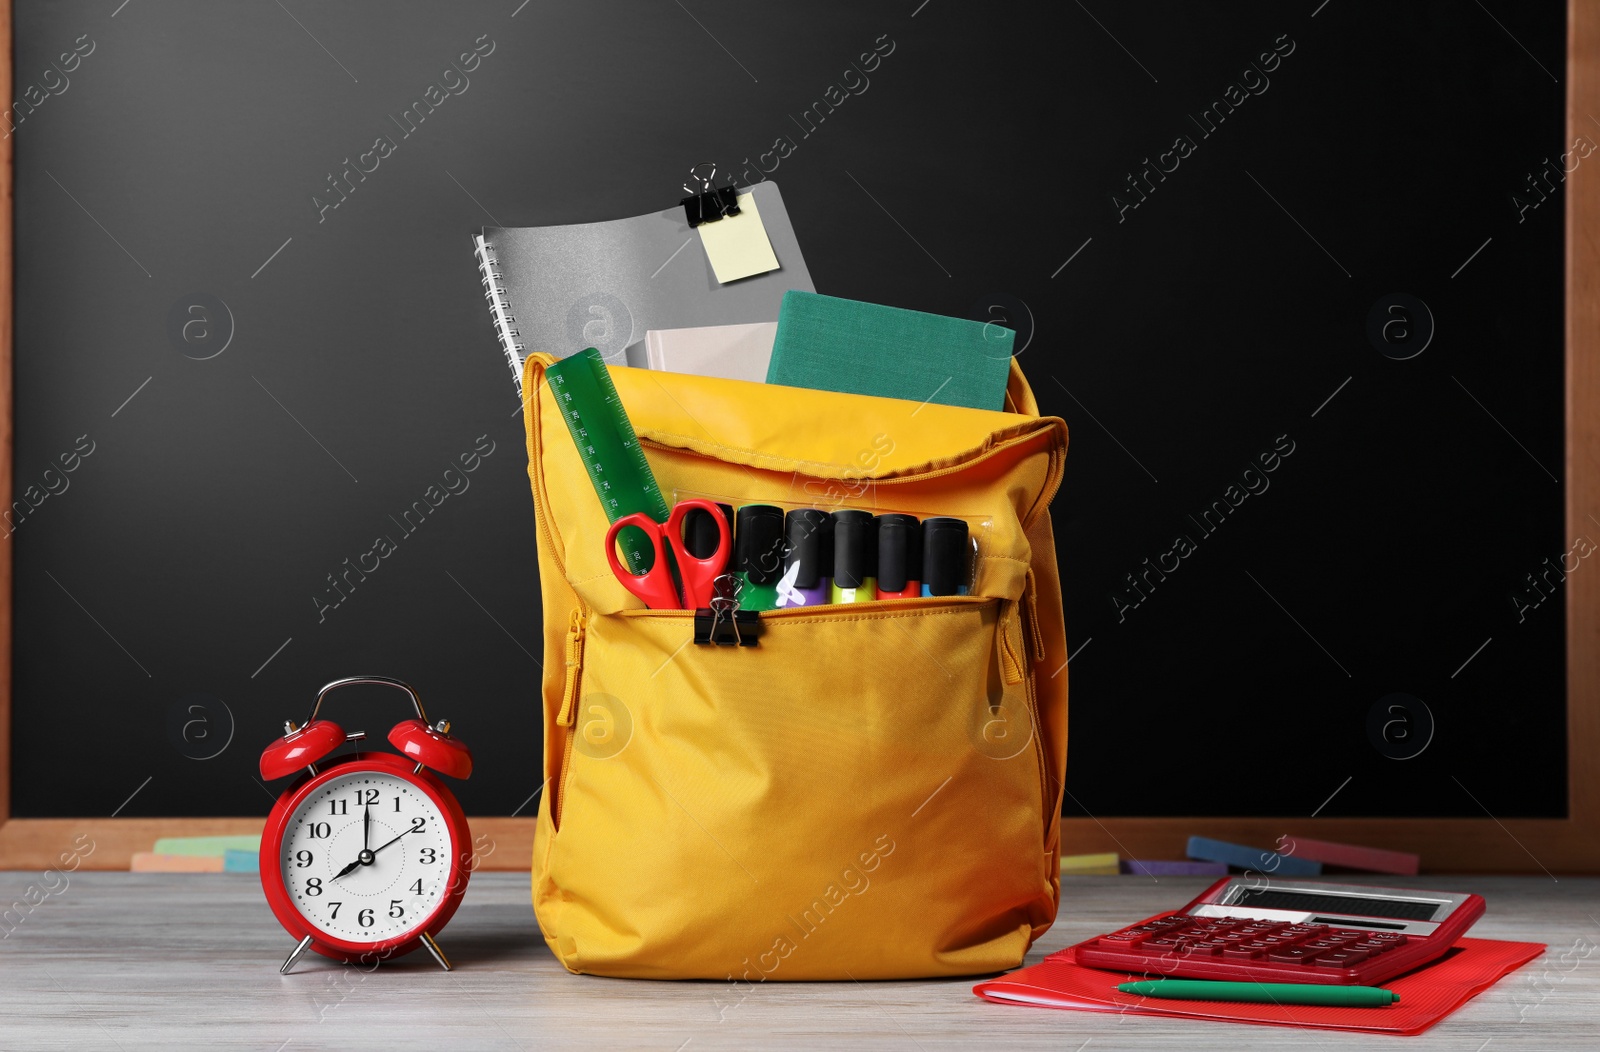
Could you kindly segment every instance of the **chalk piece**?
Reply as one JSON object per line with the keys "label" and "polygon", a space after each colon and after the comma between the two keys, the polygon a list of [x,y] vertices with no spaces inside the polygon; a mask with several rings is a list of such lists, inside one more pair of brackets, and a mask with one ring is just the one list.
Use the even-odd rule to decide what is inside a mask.
{"label": "chalk piece", "polygon": [[183,872],[223,872],[223,858],[219,856],[207,856],[164,854],[149,852],[138,852],[133,855],[130,866],[130,872],[160,872],[164,873]]}
{"label": "chalk piece", "polygon": [[230,849],[223,854],[223,872],[232,873],[249,873],[253,874],[259,872],[259,852]]}
{"label": "chalk piece", "polygon": [[1191,836],[1188,841],[1186,853],[1190,859],[1195,860],[1225,863],[1230,866],[1270,876],[1313,876],[1322,874],[1322,867],[1320,862],[1266,850],[1195,836]]}
{"label": "chalk piece", "polygon": [[173,855],[214,856],[220,859],[228,849],[259,852],[260,835],[235,835],[230,836],[180,837],[159,838],[156,842],[152,853]]}
{"label": "chalk piece", "polygon": [[1373,872],[1415,876],[1419,871],[1420,857],[1415,854],[1290,836],[1283,844],[1288,854],[1300,858],[1317,861],[1325,864]]}
{"label": "chalk piece", "polygon": [[1102,853],[1071,856],[1062,856],[1061,861],[1061,872],[1066,875],[1118,875],[1119,856],[1115,853]]}
{"label": "chalk piece", "polygon": [[1145,876],[1223,876],[1228,874],[1228,865],[1223,862],[1184,860],[1122,860],[1121,871],[1126,874]]}
{"label": "chalk piece", "polygon": [[746,193],[738,196],[740,214],[701,224],[697,228],[705,251],[720,284],[776,270],[780,265],[775,255],[752,194]]}

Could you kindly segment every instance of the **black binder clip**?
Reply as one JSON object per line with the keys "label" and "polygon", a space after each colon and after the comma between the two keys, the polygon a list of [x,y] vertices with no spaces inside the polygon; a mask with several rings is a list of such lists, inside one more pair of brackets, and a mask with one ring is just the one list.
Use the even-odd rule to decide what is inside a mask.
{"label": "black binder clip", "polygon": [[710,607],[696,610],[694,620],[694,644],[699,645],[756,647],[763,628],[758,611],[738,609],[739,582],[733,575],[724,575],[716,580],[716,594],[712,598]]}
{"label": "black binder clip", "polygon": [[[701,185],[699,190],[694,189],[687,180],[682,186],[690,196],[683,198],[680,203],[684,208],[688,225],[692,228],[701,224],[740,214],[740,209],[737,202],[737,188],[733,185],[717,188],[712,186],[717,170],[715,162],[703,162],[690,170],[691,181],[696,181]],[[710,174],[706,176],[696,174],[704,167],[710,167]]]}
{"label": "black binder clip", "polygon": [[756,610],[737,610],[725,615],[714,609],[702,608],[696,611],[694,622],[694,642],[698,645],[707,645],[751,647],[757,646],[764,627]]}

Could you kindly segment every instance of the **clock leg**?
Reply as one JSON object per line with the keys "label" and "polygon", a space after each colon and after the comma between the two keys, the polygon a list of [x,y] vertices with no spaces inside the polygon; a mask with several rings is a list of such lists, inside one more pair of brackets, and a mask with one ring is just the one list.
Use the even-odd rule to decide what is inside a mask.
{"label": "clock leg", "polygon": [[300,942],[284,962],[280,969],[280,974],[286,974],[305,950],[309,947],[312,941],[312,936],[307,935]]}
{"label": "clock leg", "polygon": [[421,939],[425,947],[440,966],[448,972],[453,968],[432,937],[428,933],[423,933]]}

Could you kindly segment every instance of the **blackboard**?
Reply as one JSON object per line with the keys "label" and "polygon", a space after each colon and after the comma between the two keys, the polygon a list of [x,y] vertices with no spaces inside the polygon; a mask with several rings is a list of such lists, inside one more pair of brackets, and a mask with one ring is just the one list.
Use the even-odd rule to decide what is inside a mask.
{"label": "blackboard", "polygon": [[[469,237],[480,226],[593,221],[667,208],[692,164],[779,180],[819,292],[1012,323],[1039,402],[1073,427],[1066,481],[1054,510],[1073,660],[1067,812],[1097,815],[1560,816],[1566,799],[1562,573],[1581,573],[1585,540],[1563,534],[1562,179],[1594,146],[1564,138],[1564,4],[1320,3],[965,4],[489,3],[19,4],[15,9],[16,332],[13,808],[18,817],[259,815],[272,795],[256,782],[257,755],[286,718],[303,719],[321,682],[364,671],[406,678],[476,751],[478,771],[459,791],[469,814],[531,814],[540,780],[538,580],[519,411],[483,302]],[[351,694],[328,713],[376,737],[404,713],[399,696]],[[423,124],[394,119],[431,90],[437,103]]]}

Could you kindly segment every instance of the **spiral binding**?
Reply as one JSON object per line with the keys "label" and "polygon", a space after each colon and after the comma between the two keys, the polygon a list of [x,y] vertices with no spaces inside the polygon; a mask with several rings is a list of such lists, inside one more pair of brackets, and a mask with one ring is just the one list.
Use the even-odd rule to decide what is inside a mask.
{"label": "spiral binding", "polygon": [[524,346],[520,341],[520,332],[515,328],[516,318],[512,313],[494,251],[483,235],[475,236],[475,249],[478,259],[485,299],[489,303],[497,336],[514,377],[519,399],[522,395],[522,371]]}

